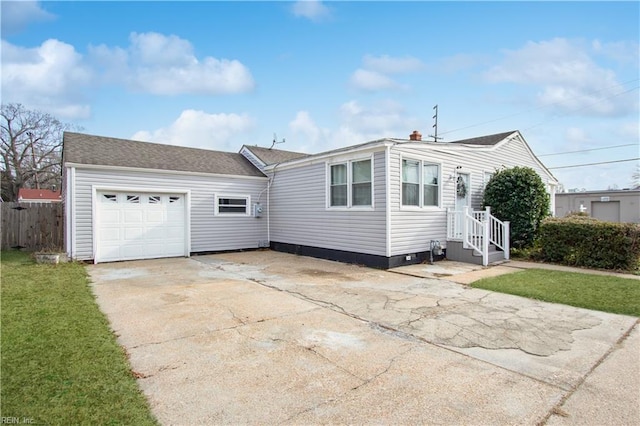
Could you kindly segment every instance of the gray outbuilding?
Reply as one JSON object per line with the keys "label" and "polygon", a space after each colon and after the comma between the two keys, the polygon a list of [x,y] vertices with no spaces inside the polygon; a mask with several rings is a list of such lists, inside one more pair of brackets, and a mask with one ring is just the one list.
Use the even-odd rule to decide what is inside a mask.
{"label": "gray outbuilding", "polygon": [[555,193],[555,217],[563,217],[571,213],[585,212],[590,216],[598,219],[613,222],[640,223],[640,189],[630,190],[613,190]]}

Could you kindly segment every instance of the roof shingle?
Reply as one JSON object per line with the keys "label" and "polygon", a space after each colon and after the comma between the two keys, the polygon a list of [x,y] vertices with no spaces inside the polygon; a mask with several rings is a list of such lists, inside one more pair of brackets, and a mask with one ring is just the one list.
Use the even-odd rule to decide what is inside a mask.
{"label": "roof shingle", "polygon": [[490,145],[494,145],[505,139],[508,136],[516,132],[517,131],[510,131],[506,132],[497,134],[478,137],[461,140],[448,142],[454,144],[460,144],[483,145],[487,146]]}
{"label": "roof shingle", "polygon": [[207,173],[217,174],[264,177],[265,175],[255,167],[241,154],[160,144],[83,134],[65,131],[63,139],[63,156],[64,162],[83,164],[111,166]]}

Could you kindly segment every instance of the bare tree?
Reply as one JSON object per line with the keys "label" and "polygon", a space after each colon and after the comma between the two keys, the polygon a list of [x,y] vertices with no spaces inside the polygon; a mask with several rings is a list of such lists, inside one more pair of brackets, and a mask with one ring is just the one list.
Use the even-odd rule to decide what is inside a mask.
{"label": "bare tree", "polygon": [[2,158],[0,166],[2,199],[6,201],[17,201],[19,188],[34,188],[59,189],[61,181],[61,162],[62,138],[64,130],[73,130],[75,126],[61,122],[50,114],[34,110],[26,109],[22,104],[1,104],[1,154]]}
{"label": "bare tree", "polygon": [[632,186],[633,189],[640,189],[640,165],[637,165],[636,168],[635,172],[633,173],[631,178]]}

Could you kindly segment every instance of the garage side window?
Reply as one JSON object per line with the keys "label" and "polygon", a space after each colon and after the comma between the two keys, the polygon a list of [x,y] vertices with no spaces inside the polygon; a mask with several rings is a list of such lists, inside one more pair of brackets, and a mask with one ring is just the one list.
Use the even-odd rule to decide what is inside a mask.
{"label": "garage side window", "polygon": [[222,195],[216,196],[215,215],[249,215],[250,197],[248,196],[227,196]]}

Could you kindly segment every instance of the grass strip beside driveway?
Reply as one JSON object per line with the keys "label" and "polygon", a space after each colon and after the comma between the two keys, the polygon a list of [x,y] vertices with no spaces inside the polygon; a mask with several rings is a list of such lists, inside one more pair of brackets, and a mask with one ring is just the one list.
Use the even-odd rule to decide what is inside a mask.
{"label": "grass strip beside driveway", "polygon": [[35,424],[125,424],[148,425],[157,424],[150,411],[147,402],[131,373],[126,354],[117,343],[106,318],[99,309],[92,294],[84,267],[80,264],[72,263],[53,265],[35,264],[27,254],[15,251],[1,253],[1,376],[0,410],[2,418],[8,417]]}
{"label": "grass strip beside driveway", "polygon": [[479,280],[470,284],[474,287],[531,298],[549,302],[559,303],[583,308],[633,316],[640,316],[640,281],[633,279],[610,276],[598,275],[538,269],[528,269],[518,272]]}

